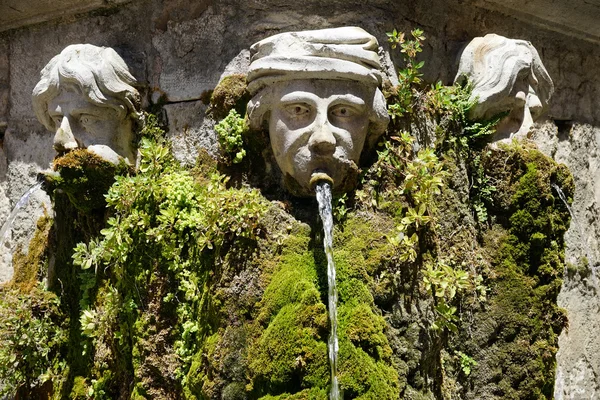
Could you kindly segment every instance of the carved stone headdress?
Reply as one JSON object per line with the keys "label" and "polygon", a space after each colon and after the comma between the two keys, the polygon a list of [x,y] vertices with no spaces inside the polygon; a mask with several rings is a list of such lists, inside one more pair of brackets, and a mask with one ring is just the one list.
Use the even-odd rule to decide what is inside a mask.
{"label": "carved stone headdress", "polygon": [[[362,82],[369,86],[377,88],[381,86],[383,77],[378,51],[378,43],[376,38],[359,27],[341,27],[328,29],[294,32],[288,32],[275,35],[258,42],[251,46],[251,62],[247,79],[249,93],[254,96],[248,106],[250,125],[254,128],[259,128],[270,105],[268,90],[262,90],[278,82],[306,79],[341,80]],[[370,144],[384,132],[389,121],[385,99],[380,90],[376,89],[373,104],[370,131]]]}
{"label": "carved stone headdress", "polygon": [[376,38],[357,26],[337,28],[297,32],[288,32],[272,36],[254,44],[251,48],[252,57],[248,77],[250,94],[254,94],[262,88],[280,80],[317,78],[325,79],[362,81],[378,86],[382,81],[381,67],[378,54],[378,43]]}

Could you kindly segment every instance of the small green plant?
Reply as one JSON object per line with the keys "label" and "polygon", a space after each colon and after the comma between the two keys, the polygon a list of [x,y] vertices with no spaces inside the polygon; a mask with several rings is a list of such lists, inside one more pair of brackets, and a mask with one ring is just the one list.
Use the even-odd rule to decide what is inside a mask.
{"label": "small green plant", "polygon": [[55,379],[60,381],[64,367],[64,362],[59,361],[60,350],[67,340],[67,333],[65,329],[65,319],[60,309],[60,303],[58,297],[53,293],[47,291],[41,287],[34,287],[29,293],[22,293],[17,290],[5,290],[0,292],[0,360],[0,395],[14,395],[19,389],[23,390],[28,394],[30,390],[39,387],[47,381]]}
{"label": "small green plant", "polygon": [[246,151],[243,147],[243,135],[248,129],[245,121],[235,109],[231,109],[226,117],[215,126],[215,130],[217,133],[220,145],[223,152],[230,161],[235,164],[240,163],[246,154]]}
{"label": "small green plant", "polygon": [[477,155],[473,157],[471,164],[471,201],[477,220],[481,223],[487,222],[488,216],[486,204],[493,204],[493,194],[496,190],[496,188],[491,182],[491,178],[486,175],[481,163],[481,155]]}
{"label": "small green plant", "polygon": [[426,291],[436,299],[435,309],[439,317],[432,326],[434,329],[438,330],[446,328],[453,332],[457,332],[457,326],[458,318],[456,315],[457,308],[450,304],[456,296],[465,290],[470,287],[469,273],[458,268],[454,268],[440,261],[435,265],[429,264],[423,272],[423,283]]}
{"label": "small green plant", "polygon": [[389,115],[394,119],[413,112],[414,97],[418,95],[419,87],[422,82],[420,69],[424,66],[424,61],[417,62],[416,58],[418,53],[422,52],[422,43],[425,38],[421,29],[415,29],[411,31],[412,40],[405,38],[405,34],[397,32],[395,28],[392,33],[387,33],[392,49],[400,46],[401,51],[404,55],[405,68],[399,70],[399,83],[395,97],[394,102],[388,106]]}
{"label": "small green plant", "polygon": [[473,358],[462,352],[456,350],[456,354],[459,358],[460,366],[463,373],[467,376],[471,375],[472,368],[478,364]]}
{"label": "small green plant", "polygon": [[345,193],[340,196],[333,199],[333,215],[336,221],[340,222],[344,220],[348,212],[348,209],[346,205],[346,201],[348,200],[347,193]]}

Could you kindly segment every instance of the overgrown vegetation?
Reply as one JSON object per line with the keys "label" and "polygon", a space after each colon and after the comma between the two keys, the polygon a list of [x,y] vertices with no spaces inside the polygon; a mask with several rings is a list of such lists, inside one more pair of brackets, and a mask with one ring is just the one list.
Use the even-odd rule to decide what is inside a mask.
{"label": "overgrown vegetation", "polygon": [[0,331],[0,381],[2,385],[0,389],[0,395],[13,395],[17,393],[24,398],[43,398],[52,393],[52,382],[62,381],[65,368],[65,364],[60,355],[66,343],[66,337],[64,317],[60,309],[60,302],[57,296],[39,287],[34,287],[24,293],[16,289],[1,289],[0,294],[0,320],[2,324]]}
{"label": "overgrown vegetation", "polygon": [[240,163],[246,154],[246,151],[243,146],[244,144],[243,136],[248,129],[245,120],[238,113],[235,109],[232,109],[226,117],[215,126],[215,128],[223,154],[227,161],[235,164]]}
{"label": "overgrown vegetation", "polygon": [[[139,144],[141,157],[138,170],[104,164],[85,151],[71,152],[54,162],[58,173],[48,183],[58,217],[51,229],[49,219],[40,222],[39,237],[27,255],[21,253],[20,286],[14,282],[0,293],[0,329],[0,377],[6,393],[50,398],[97,399],[327,399],[329,384],[326,260],[314,201],[290,198],[270,202],[248,182],[257,182],[247,162],[262,157],[262,144],[249,144],[244,115],[245,76],[224,79],[211,96],[211,110],[220,121],[215,128],[222,150],[221,164],[202,152],[195,167],[186,170],[176,162],[155,116],[147,115]],[[386,89],[392,123],[377,149],[376,158],[363,169],[357,189],[335,200],[334,258],[337,265],[339,296],[339,384],[345,399],[551,398],[557,337],[567,320],[556,304],[564,256],[563,235],[570,219],[565,206],[552,195],[551,184],[556,184],[571,198],[574,188],[569,172],[528,145],[518,143],[494,149],[485,146],[497,121],[469,121],[470,87],[424,83],[420,55],[425,37],[417,28],[409,36],[393,31],[389,42],[405,56],[397,87]],[[45,268],[51,256],[56,262],[56,275],[50,278],[51,292],[31,284]]]}

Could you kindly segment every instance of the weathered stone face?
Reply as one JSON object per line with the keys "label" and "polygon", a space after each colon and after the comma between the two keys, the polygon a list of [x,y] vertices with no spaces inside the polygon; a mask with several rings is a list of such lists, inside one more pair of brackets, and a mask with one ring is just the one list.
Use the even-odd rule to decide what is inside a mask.
{"label": "weathered stone face", "polygon": [[61,94],[48,103],[48,113],[55,125],[54,148],[60,154],[78,148],[85,148],[106,160],[116,164],[121,157],[131,162],[135,161],[131,144],[133,137],[131,119],[120,117],[114,109],[105,107],[100,107],[85,100],[82,96],[75,92],[67,90],[61,90]]}
{"label": "weathered stone face", "polygon": [[86,149],[115,165],[123,159],[131,164],[135,162],[134,150],[132,146],[133,135],[131,118],[135,118],[139,110],[139,93],[133,86],[136,82],[122,59],[113,49],[84,44],[68,46],[48,63],[41,73],[41,78],[33,91],[34,109],[39,121],[49,130],[55,132],[53,143],[55,150],[61,154],[79,148]]}
{"label": "weathered stone face", "polygon": [[389,121],[384,97],[379,88],[382,78],[377,39],[360,28],[354,26],[321,30],[283,33],[265,39],[250,47],[253,53],[248,76],[248,89],[254,96],[247,107],[251,126],[256,129],[261,128],[263,122],[268,122],[271,145],[277,162],[283,174],[287,188],[297,195],[313,195],[312,186],[316,179],[333,180],[333,191],[342,192],[351,189],[354,185],[361,153],[366,144],[371,144],[383,133]]}
{"label": "weathered stone face", "polygon": [[277,84],[274,90],[272,108],[269,120],[269,134],[273,151],[277,162],[283,173],[294,179],[306,193],[311,193],[311,177],[316,173],[323,173],[333,179],[334,189],[340,187],[352,170],[357,168],[358,161],[368,132],[369,122],[369,111],[372,107],[372,100],[375,87],[369,88],[359,82],[323,80],[300,80]]}
{"label": "weathered stone face", "polygon": [[496,139],[518,137],[526,137],[535,120],[547,105],[554,90],[553,83],[535,48],[527,41],[510,39],[494,34],[489,34],[484,37],[477,37],[468,44],[461,55],[459,69],[454,82],[460,82],[466,78],[473,84],[471,99],[477,102],[471,110],[471,117],[477,119],[488,119],[504,112],[509,112],[499,123],[496,130]]}

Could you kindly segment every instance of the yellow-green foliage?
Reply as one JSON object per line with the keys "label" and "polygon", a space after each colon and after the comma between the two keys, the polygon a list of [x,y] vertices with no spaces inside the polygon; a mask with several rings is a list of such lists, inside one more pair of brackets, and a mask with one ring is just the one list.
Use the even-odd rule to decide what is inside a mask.
{"label": "yellow-green foliage", "polygon": [[[101,237],[77,245],[73,258],[75,264],[85,270],[92,269],[110,281],[108,292],[98,291],[97,300],[105,292],[110,297],[82,311],[83,331],[93,337],[94,365],[90,378],[95,379],[94,394],[96,398],[117,396],[121,388],[119,382],[130,374],[139,379],[134,388],[137,397],[160,390],[160,385],[178,391],[189,369],[194,355],[203,347],[204,338],[211,333],[218,309],[209,290],[211,275],[220,259],[220,249],[245,240],[255,240],[260,227],[259,221],[268,206],[256,190],[227,188],[227,179],[215,172],[200,185],[192,175],[178,166],[173,159],[166,142],[151,135],[142,139],[140,146],[141,159],[139,174],[132,176],[118,176],[105,198],[114,215],[107,220],[107,227],[101,231]],[[146,371],[154,365],[161,371],[161,364],[168,379]],[[104,324],[102,315],[111,314],[111,322]],[[145,351],[149,346],[156,346],[156,352]],[[106,307],[117,312],[107,314]],[[162,357],[162,365],[156,357]],[[110,374],[117,369],[120,373]]]}
{"label": "yellow-green foliage", "polygon": [[47,291],[41,287],[37,286],[26,292],[5,288],[0,290],[0,359],[0,381],[2,385],[0,389],[0,395],[16,396],[17,390],[23,398],[36,398],[36,389],[40,389],[47,381],[54,382],[58,387],[64,376],[65,366],[60,357],[60,353],[66,342],[65,320],[60,308],[60,301],[55,294]]}
{"label": "yellow-green foliage", "polygon": [[215,129],[223,155],[227,161],[235,164],[240,163],[246,154],[246,150],[243,147],[244,143],[243,138],[248,129],[245,120],[241,117],[237,111],[232,109],[227,116],[216,125],[215,124]]}

